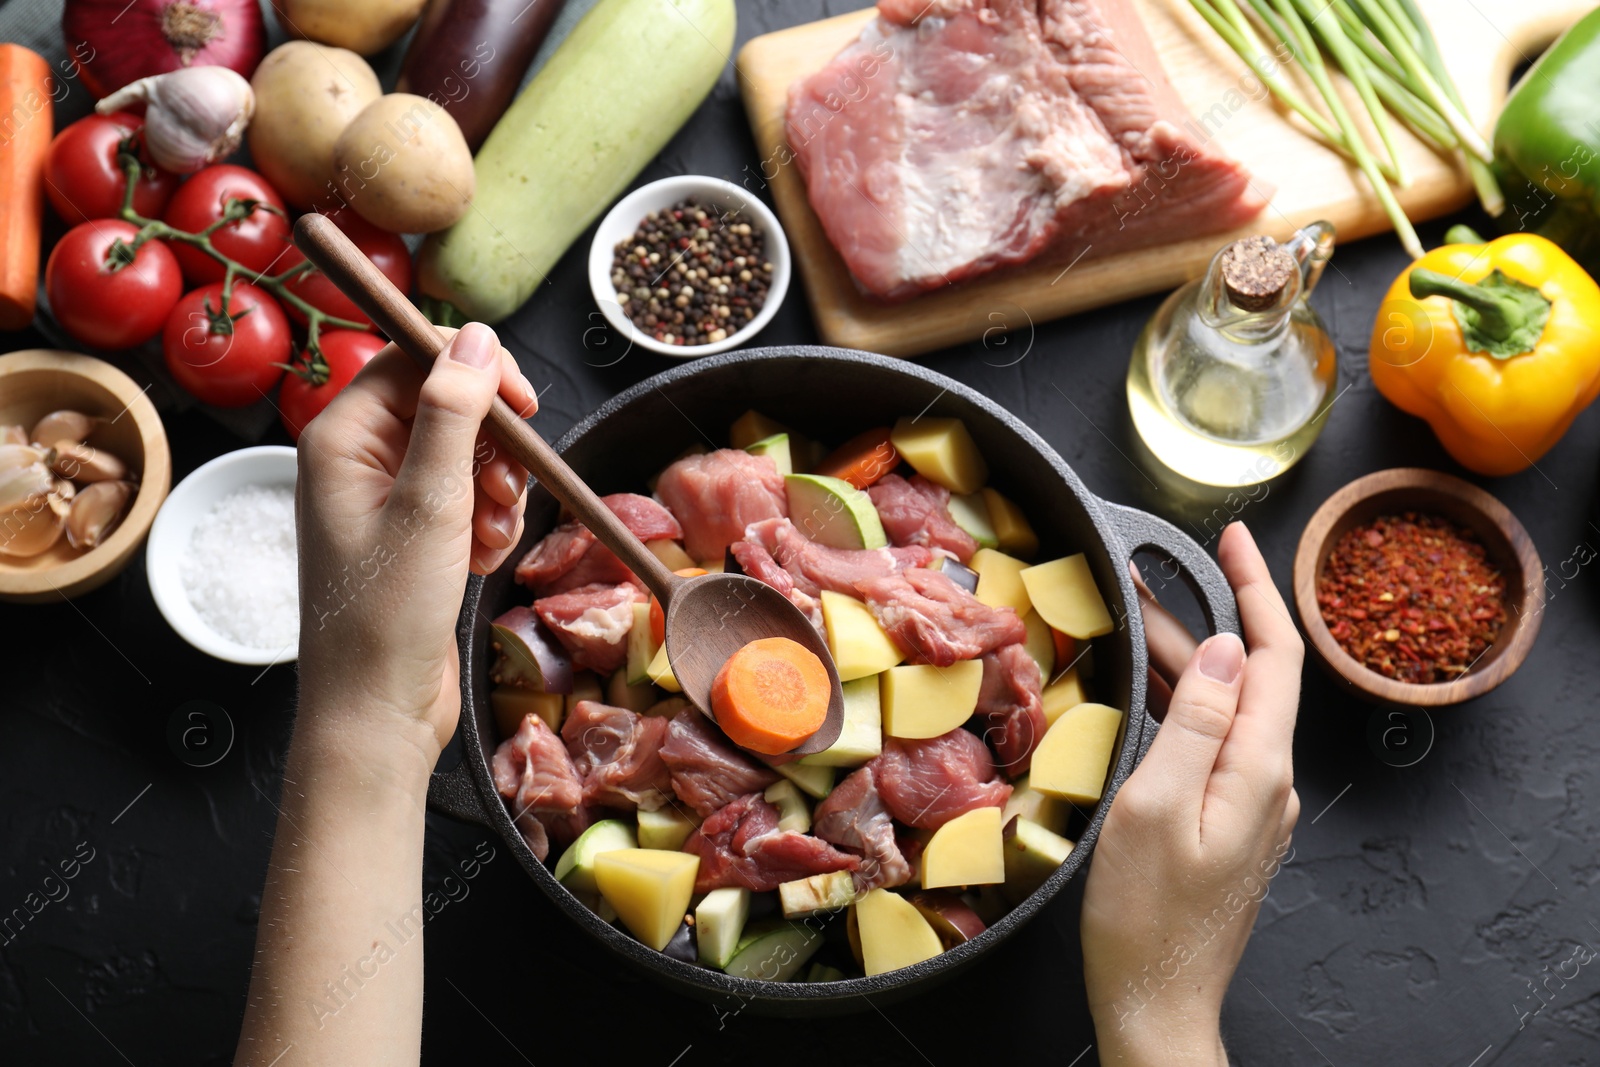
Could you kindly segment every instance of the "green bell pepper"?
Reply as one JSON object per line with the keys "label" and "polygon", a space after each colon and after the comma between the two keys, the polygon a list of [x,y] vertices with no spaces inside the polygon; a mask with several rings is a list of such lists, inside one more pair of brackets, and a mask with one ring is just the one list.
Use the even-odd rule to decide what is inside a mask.
{"label": "green bell pepper", "polygon": [[1565,32],[1522,77],[1509,96],[1494,130],[1495,170],[1507,197],[1507,210],[1499,222],[1507,231],[1535,232],[1557,243],[1594,275],[1600,275],[1600,8],[1596,8]]}

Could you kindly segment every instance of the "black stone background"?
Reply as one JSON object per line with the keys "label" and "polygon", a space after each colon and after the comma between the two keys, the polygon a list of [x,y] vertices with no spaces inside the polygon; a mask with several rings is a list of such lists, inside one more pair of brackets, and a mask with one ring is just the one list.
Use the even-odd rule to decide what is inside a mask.
{"label": "black stone background", "polygon": [[[1424,722],[1388,735],[1401,769],[1380,760],[1368,736],[1373,714],[1308,666],[1296,746],[1297,783],[1305,806],[1290,861],[1275,882],[1224,1008],[1223,1028],[1237,1064],[1575,1064],[1595,1061],[1600,1026],[1600,967],[1581,967],[1579,946],[1600,942],[1595,757],[1600,748],[1593,693],[1600,678],[1599,574],[1589,565],[1600,531],[1591,521],[1600,417],[1589,411],[1536,470],[1485,483],[1526,522],[1548,568],[1551,599],[1542,634],[1521,673],[1487,698],[1433,714],[1431,747]],[[9,913],[84,841],[95,851],[62,901],[51,903],[0,948],[0,1063],[212,1064],[229,1061],[240,1019],[295,687],[295,670],[230,667],[189,648],[161,619],[148,592],[141,558],[108,587],[68,604],[0,607],[0,914]],[[1067,892],[1020,936],[956,983],[908,1002],[808,1024],[717,1014],[624,973],[573,934],[503,850],[427,925],[426,1063],[889,1064],[1095,1060],[1077,946],[1078,891]],[[956,346],[925,361],[1020,413],[1106,498],[1146,507],[1202,534],[1206,510],[1157,489],[1134,462],[1122,386],[1128,351],[1156,296],[1020,331],[1002,344]],[[1350,478],[1408,463],[1459,472],[1425,429],[1376,395],[1363,364],[1378,299],[1406,257],[1387,235],[1341,248],[1314,299],[1339,344],[1341,396],[1308,458],[1242,511],[1284,586],[1300,529],[1320,502]],[[670,364],[642,351],[615,362],[586,288],[584,235],[535,297],[500,332],[542,393],[541,430],[553,437],[612,393]],[[695,171],[740,180],[758,160],[729,69],[708,101],[639,180]],[[237,735],[227,756],[206,769],[181,762],[167,738],[180,706],[195,698],[220,704]],[[167,412],[177,480],[211,457],[246,443],[202,412]],[[859,0],[739,0],[740,38],[854,8]],[[436,891],[487,835],[430,815],[424,888]],[[760,340],[770,343],[816,340],[798,287]],[[53,23],[52,3],[15,0],[28,15]],[[1422,228],[1430,245],[1444,232],[1440,222]],[[80,86],[67,109],[87,106]]]}

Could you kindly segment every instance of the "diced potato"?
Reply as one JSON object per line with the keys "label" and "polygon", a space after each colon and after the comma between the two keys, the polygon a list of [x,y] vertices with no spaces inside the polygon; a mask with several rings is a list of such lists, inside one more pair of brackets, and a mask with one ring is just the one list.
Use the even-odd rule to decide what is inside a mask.
{"label": "diced potato", "polygon": [[873,890],[857,901],[853,908],[857,927],[862,965],[867,976],[885,973],[932,958],[942,952],[942,944],[930,924],[909,901],[895,893],[880,888]]}
{"label": "diced potato", "polygon": [[644,680],[637,684],[628,684],[626,668],[615,672],[608,678],[606,686],[606,703],[642,714],[658,702],[658,692],[646,676]]}
{"label": "diced potato", "polygon": [[982,807],[963,813],[937,829],[923,851],[921,862],[921,885],[927,889],[999,883],[1005,880],[1001,809],[997,807]]}
{"label": "diced potato", "polygon": [[699,857],[689,853],[643,849],[622,849],[602,853],[594,858],[594,875],[600,894],[616,911],[623,924],[643,943],[659,951],[665,948],[684,919],[692,896],[699,863]]}
{"label": "diced potato", "polygon": [[646,545],[669,570],[675,571],[696,567],[695,563],[675,540],[668,539],[659,539],[646,542]]}
{"label": "diced potato", "polygon": [[779,899],[784,917],[788,919],[799,919],[821,912],[833,912],[848,906],[855,897],[854,878],[850,871],[840,870],[811,876],[783,883],[778,886]]}
{"label": "diced potato", "polygon": [[820,599],[829,648],[842,683],[877,674],[903,661],[904,656],[881,627],[863,602],[845,594],[824,590]]}
{"label": "diced potato", "polygon": [[672,672],[664,642],[656,652],[647,670],[647,675],[653,683],[673,693],[682,692],[681,688]]}
{"label": "diced potato", "polygon": [[1002,892],[1014,903],[1019,903],[1031,894],[1050,877],[1069,856],[1074,846],[1073,842],[1021,816],[1009,820],[1004,830],[1003,845],[1005,876]]}
{"label": "diced potato", "polygon": [[891,442],[904,460],[923,476],[957,494],[976,493],[988,479],[988,468],[964,424],[959,418],[917,417],[902,417],[892,429]]}
{"label": "diced potato", "polygon": [[962,725],[974,712],[982,682],[983,666],[981,660],[964,660],[945,667],[926,665],[896,666],[882,673],[880,695],[884,735],[909,739],[938,737]]}
{"label": "diced potato", "polygon": [[1049,682],[1056,663],[1054,632],[1037,612],[1031,610],[1023,616],[1026,633],[1024,648],[1038,665],[1043,679]]}
{"label": "diced potato", "polygon": [[688,813],[671,804],[667,804],[653,812],[640,809],[637,813],[637,835],[639,848],[678,851],[698,826],[697,821]]}
{"label": "diced potato", "polygon": [[1029,567],[1026,563],[993,549],[981,548],[971,558],[970,565],[979,575],[976,598],[990,607],[1009,607],[1024,617],[1032,610],[1029,594],[1022,581],[1021,573]]}
{"label": "diced potato", "polygon": [[1032,787],[1030,775],[1025,775],[1014,783],[1013,791],[1002,810],[1002,820],[1007,823],[1014,816],[1021,816],[1059,835],[1064,835],[1068,824],[1069,807],[1064,801],[1040,792]]}
{"label": "diced potato", "polygon": [[994,489],[986,486],[981,491],[988,508],[988,514],[996,535],[998,548],[1006,553],[1026,559],[1036,554],[1039,547],[1038,537],[1020,508],[1013,502]]}
{"label": "diced potato", "polygon": [[1096,585],[1085,556],[1080,553],[1027,568],[1021,572],[1021,578],[1033,606],[1051,626],[1074,638],[1085,639],[1110,633],[1115,625]]}
{"label": "diced potato", "polygon": [[841,685],[844,704],[844,719],[839,737],[828,749],[804,757],[797,762],[803,766],[842,767],[855,768],[879,755],[882,750],[882,728],[879,680],[875,675],[846,682]]}
{"label": "diced potato", "polygon": [[738,449],[745,449],[759,441],[788,432],[786,427],[765,415],[752,409],[747,411],[730,425],[729,438],[731,447]]}
{"label": "diced potato", "polygon": [[1030,776],[1032,787],[1042,792],[1076,804],[1092,805],[1101,798],[1111,757],[1123,719],[1122,711],[1102,704],[1082,703],[1061,714],[1050,727],[1033,755]]}
{"label": "diced potato", "polygon": [[700,569],[705,570],[708,574],[725,573],[726,557],[721,559],[702,561],[699,565]]}
{"label": "diced potato", "polygon": [[537,692],[513,687],[499,686],[490,691],[490,702],[501,737],[508,738],[515,734],[527,714],[532,714],[544,720],[553,732],[559,732],[565,714],[565,698],[560,694]]}
{"label": "diced potato", "polygon": [[1061,715],[1070,709],[1086,702],[1088,698],[1086,687],[1076,668],[1068,668],[1056,679],[1044,687],[1041,694],[1042,708],[1048,724],[1052,726]]}

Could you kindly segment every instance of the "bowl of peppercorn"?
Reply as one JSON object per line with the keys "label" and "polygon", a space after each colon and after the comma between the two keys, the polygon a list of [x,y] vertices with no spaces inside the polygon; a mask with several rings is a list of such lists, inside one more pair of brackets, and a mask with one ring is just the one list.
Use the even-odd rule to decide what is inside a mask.
{"label": "bowl of peppercorn", "polygon": [[1499,500],[1475,485],[1439,471],[1398,467],[1366,475],[1339,489],[1316,511],[1303,532],[1294,563],[1294,594],[1303,627],[1318,660],[1358,696],[1377,703],[1422,708],[1449,706],[1487,693],[1519,669],[1537,635],[1544,606],[1543,567],[1525,527]]}
{"label": "bowl of peppercorn", "polygon": [[590,247],[589,274],[593,296],[609,325],[633,344],[669,356],[687,358],[720,353],[749,341],[771,320],[786,293],[791,273],[790,249],[776,216],[759,198],[734,183],[706,176],[684,175],[654,181],[621,198],[602,220]]}

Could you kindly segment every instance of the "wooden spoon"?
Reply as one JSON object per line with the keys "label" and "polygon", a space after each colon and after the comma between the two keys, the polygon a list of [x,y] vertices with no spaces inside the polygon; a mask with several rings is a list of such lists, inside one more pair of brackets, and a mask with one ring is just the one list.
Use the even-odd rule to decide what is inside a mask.
{"label": "wooden spoon", "polygon": [[[801,611],[778,591],[753,577],[716,573],[690,579],[675,575],[640,541],[528,423],[518,416],[502,398],[496,397],[486,422],[498,442],[635,573],[664,606],[665,640],[669,665],[685,696],[712,720],[710,693],[716,675],[728,658],[753,639],[786,636],[817,654],[827,669],[832,689],[824,725],[790,753],[799,756],[824,750],[836,741],[843,725],[843,699],[838,675],[825,641]],[[445,338],[330,219],[311,212],[295,223],[295,241],[307,258],[425,370],[445,347]]]}

